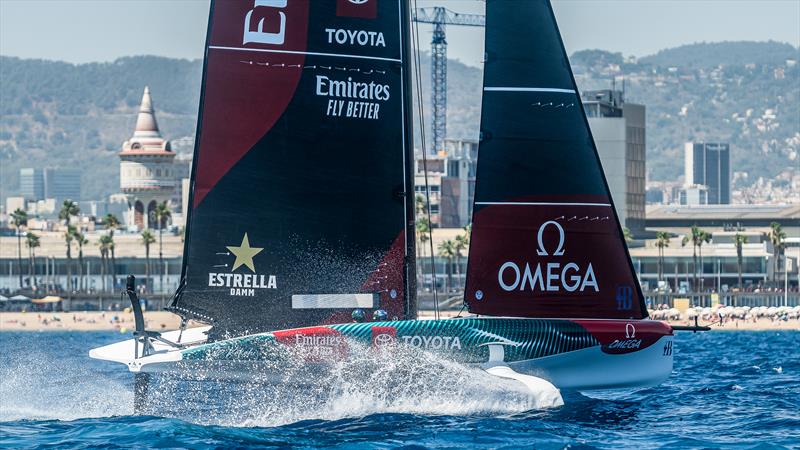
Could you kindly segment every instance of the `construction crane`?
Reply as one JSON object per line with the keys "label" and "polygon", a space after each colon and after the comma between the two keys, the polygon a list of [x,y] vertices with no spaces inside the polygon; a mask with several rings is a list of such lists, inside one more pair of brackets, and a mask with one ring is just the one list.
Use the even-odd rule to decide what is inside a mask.
{"label": "construction crane", "polygon": [[476,14],[464,14],[456,13],[443,7],[417,8],[413,14],[413,21],[420,23],[433,24],[433,32],[431,44],[432,127],[433,142],[432,155],[444,150],[444,141],[446,134],[447,82],[447,45],[445,29],[445,25],[453,25],[485,27],[485,16]]}

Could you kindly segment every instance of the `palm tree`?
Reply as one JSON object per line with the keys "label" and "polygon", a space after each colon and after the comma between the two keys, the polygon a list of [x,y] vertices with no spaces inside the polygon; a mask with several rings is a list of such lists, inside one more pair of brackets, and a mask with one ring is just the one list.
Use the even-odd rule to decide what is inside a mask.
{"label": "palm tree", "polygon": [[700,239],[697,244],[699,258],[700,260],[700,288],[701,292],[704,291],[704,269],[702,251],[702,244],[711,242],[711,234],[701,229]]}
{"label": "palm tree", "polygon": [[[416,222],[416,232],[421,255],[424,263],[425,253],[427,247],[426,243],[428,242],[430,235],[430,224],[426,216],[421,216]],[[422,264],[419,264],[420,272],[422,269]],[[425,274],[420,273],[420,277]],[[423,279],[424,282],[424,276]]]}
{"label": "palm tree", "polygon": [[[113,238],[108,234],[100,236],[98,244],[101,256],[101,272],[102,286],[104,291],[106,291],[106,278],[107,273],[108,257],[114,246]],[[112,284],[112,290],[113,288],[113,282]]]}
{"label": "palm tree", "polygon": [[159,232],[159,242],[160,284],[161,293],[163,298],[164,292],[164,277],[163,250],[163,228],[164,226],[171,216],[171,211],[165,200],[157,205],[154,212]]}
{"label": "palm tree", "polygon": [[698,274],[697,269],[698,249],[702,246],[702,242],[710,242],[710,235],[695,224],[691,228],[690,236],[685,236],[682,240],[682,246],[684,246],[691,241],[693,248],[693,289],[698,290]]}
{"label": "palm tree", "polygon": [[27,212],[18,207],[11,215],[11,223],[16,230],[18,245],[18,261],[19,283],[19,288],[22,289],[23,287],[22,260],[21,253],[21,247],[22,227],[27,226],[28,219]]}
{"label": "palm tree", "polygon": [[415,194],[415,207],[416,215],[419,216],[425,215],[427,211],[427,202],[425,197],[421,194]]}
{"label": "palm tree", "polygon": [[634,239],[632,234],[629,228],[625,227],[623,227],[623,235],[626,245],[633,241]]}
{"label": "palm tree", "polygon": [[746,235],[736,233],[734,237],[734,242],[736,249],[737,257],[738,279],[738,284],[740,291],[742,288],[742,278],[743,256],[743,244],[746,244],[748,240]]}
{"label": "palm tree", "polygon": [[658,249],[658,277],[659,281],[663,281],[664,273],[664,248],[669,247],[670,241],[670,237],[669,233],[665,232],[657,232],[656,237],[656,242],[655,244]]}
{"label": "palm tree", "polygon": [[452,285],[452,267],[452,260],[456,254],[455,248],[455,244],[453,240],[445,240],[438,245],[439,256],[445,257],[447,260],[447,274],[446,293],[450,294],[449,293],[450,289]]}
{"label": "palm tree", "polygon": [[76,231],[75,227],[68,225],[64,235],[66,246],[66,255],[68,260],[67,269],[68,273],[67,282],[67,286],[68,298],[71,298],[72,287],[72,258],[71,247]]}
{"label": "palm tree", "polygon": [[464,236],[466,240],[468,246],[469,244],[471,239],[472,223],[467,224],[464,228],[463,226]]}
{"label": "palm tree", "polygon": [[150,276],[150,260],[149,262],[150,254],[150,245],[155,242],[155,238],[152,233],[148,230],[144,230],[141,234],[142,243],[145,247],[146,265],[146,275],[145,282],[146,290],[151,285]]}
{"label": "palm tree", "polygon": [[63,202],[61,208],[59,212],[59,220],[65,221],[65,225],[69,225],[71,218],[78,215],[80,213],[80,209],[76,202],[68,199]]}
{"label": "palm tree", "polygon": [[464,235],[459,235],[454,238],[453,249],[455,254],[456,262],[456,268],[457,278],[460,286],[461,283],[460,262],[462,256],[462,251],[468,248],[468,240],[469,238]]}
{"label": "palm tree", "polygon": [[84,271],[85,267],[83,255],[83,246],[89,243],[89,242],[85,235],[76,229],[72,229],[74,230],[74,241],[78,244],[79,252],[79,290],[86,290],[86,281],[84,275]]}
{"label": "palm tree", "polygon": [[779,269],[779,262],[782,251],[783,250],[784,242],[787,236],[779,222],[771,222],[770,227],[769,237],[773,247],[774,258],[773,261],[773,281],[777,281],[777,277]]}
{"label": "palm tree", "polygon": [[30,283],[32,288],[36,284],[35,261],[35,248],[41,247],[40,240],[39,236],[29,231],[26,235],[26,245],[29,250],[29,260],[30,264],[29,269],[29,275],[31,279]]}
{"label": "palm tree", "polygon": [[62,203],[62,206],[59,212],[59,220],[63,220],[67,228],[67,229],[64,235],[67,248],[67,256],[68,260],[67,269],[67,286],[68,298],[71,299],[72,271],[72,266],[71,247],[75,228],[70,225],[71,218],[79,214],[80,210],[76,202],[68,199]]}
{"label": "palm tree", "polygon": [[114,215],[109,213],[103,219],[103,224],[109,231],[110,244],[108,248],[110,252],[111,257],[111,261],[112,289],[116,281],[117,272],[116,271],[115,250],[115,246],[113,243],[114,233],[116,229],[120,226],[120,222],[118,218]]}

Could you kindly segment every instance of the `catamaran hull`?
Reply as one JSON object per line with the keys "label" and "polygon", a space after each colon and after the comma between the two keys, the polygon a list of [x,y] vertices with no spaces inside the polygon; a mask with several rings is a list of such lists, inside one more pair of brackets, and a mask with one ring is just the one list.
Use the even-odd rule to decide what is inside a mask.
{"label": "catamaran hull", "polygon": [[275,331],[208,343],[199,342],[207,329],[187,330],[185,342],[196,342],[180,350],[155,342],[155,352],[147,357],[133,358],[133,339],[93,350],[90,357],[125,363],[132,372],[178,372],[191,376],[238,379],[280,380],[286,366],[301,367],[312,376],[314,372],[325,371],[331,362],[388,346],[405,346],[436,353],[462,363],[487,369],[503,365],[518,373],[545,379],[560,389],[589,390],[627,388],[655,385],[670,377],[673,361],[673,332],[667,324],[653,321],[529,319],[511,318],[465,318],[461,319],[405,321],[343,324]]}

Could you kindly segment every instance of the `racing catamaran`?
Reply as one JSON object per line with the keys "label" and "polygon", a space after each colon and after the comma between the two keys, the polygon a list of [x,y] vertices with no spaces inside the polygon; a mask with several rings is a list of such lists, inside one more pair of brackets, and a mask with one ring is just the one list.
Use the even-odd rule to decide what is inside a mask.
{"label": "racing catamaran", "polygon": [[181,285],[168,309],[185,319],[203,322],[208,326],[161,333],[145,330],[132,276],[128,288],[138,323],[133,339],[91,350],[91,357],[126,364],[132,372],[151,373],[198,367],[226,376],[246,376],[256,362],[278,357],[274,349],[302,349],[314,364],[346,353],[353,343],[368,347],[403,345],[429,350],[558,396],[558,389],[588,390],[644,386],[660,383],[672,373],[673,327],[649,318],[549,1],[486,1],[486,48],[480,145],[470,254],[464,299],[471,316],[438,320],[416,320],[409,10],[406,0],[367,0],[363,1],[253,0],[212,2],[208,32]]}

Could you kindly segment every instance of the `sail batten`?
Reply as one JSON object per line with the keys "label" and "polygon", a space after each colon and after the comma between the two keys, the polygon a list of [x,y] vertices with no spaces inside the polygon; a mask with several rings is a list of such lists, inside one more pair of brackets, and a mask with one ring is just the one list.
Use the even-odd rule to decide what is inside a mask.
{"label": "sail batten", "polygon": [[557,93],[572,94],[576,94],[576,91],[572,89],[552,88],[546,87],[522,87],[500,86],[487,86],[482,89],[486,92],[548,92]]}
{"label": "sail batten", "polygon": [[590,318],[639,319],[647,316],[643,298],[628,255],[621,228],[549,2],[545,0],[518,1],[486,0],[486,54],[479,149],[470,251],[464,297],[470,312],[485,315],[554,318]]}

